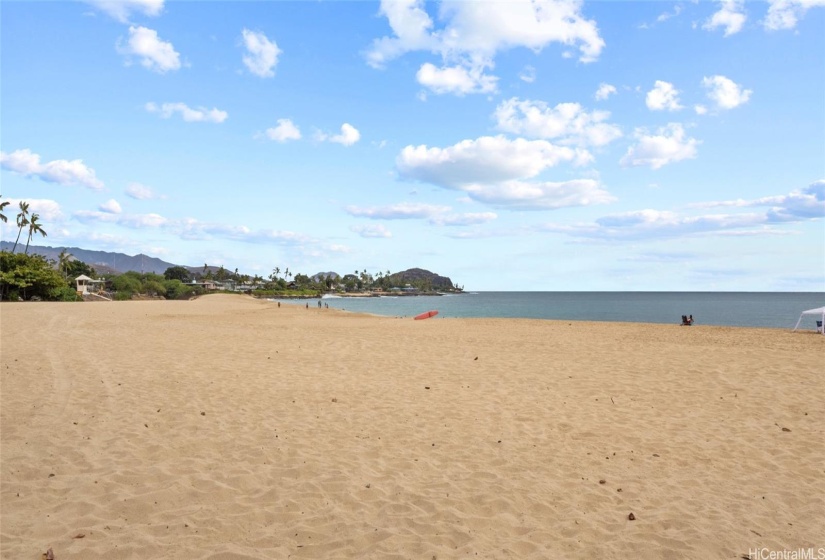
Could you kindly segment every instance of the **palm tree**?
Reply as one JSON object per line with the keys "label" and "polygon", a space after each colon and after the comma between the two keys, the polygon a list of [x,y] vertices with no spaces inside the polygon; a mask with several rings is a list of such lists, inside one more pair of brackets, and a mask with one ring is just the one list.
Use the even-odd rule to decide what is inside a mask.
{"label": "palm tree", "polygon": [[12,253],[14,253],[20,237],[23,228],[29,224],[28,218],[29,208],[29,203],[22,201],[19,202],[20,212],[17,216],[16,221],[19,228],[18,235],[12,250]]}
{"label": "palm tree", "polygon": [[5,201],[5,202],[0,203],[0,221],[7,223],[8,220],[3,211],[10,203],[9,201]]}
{"label": "palm tree", "polygon": [[273,270],[273,275],[276,279],[277,278],[281,271],[279,267],[275,267]]}
{"label": "palm tree", "polygon": [[67,279],[67,273],[68,267],[70,260],[71,255],[64,249],[59,253],[58,259],[59,269],[65,279]]}
{"label": "palm tree", "polygon": [[28,225],[29,226],[29,230],[25,253],[26,255],[28,250],[29,244],[32,238],[35,233],[40,233],[42,237],[47,237],[47,233],[43,230],[41,226],[38,222],[39,218],[39,214],[34,213],[31,218]]}

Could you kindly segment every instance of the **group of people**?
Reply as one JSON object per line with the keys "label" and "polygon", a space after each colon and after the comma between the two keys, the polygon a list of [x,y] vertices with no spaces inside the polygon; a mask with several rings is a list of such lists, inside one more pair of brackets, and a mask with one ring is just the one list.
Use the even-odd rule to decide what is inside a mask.
{"label": "group of people", "polygon": [[688,316],[682,314],[682,321],[681,325],[684,326],[691,326],[694,321],[692,314]]}

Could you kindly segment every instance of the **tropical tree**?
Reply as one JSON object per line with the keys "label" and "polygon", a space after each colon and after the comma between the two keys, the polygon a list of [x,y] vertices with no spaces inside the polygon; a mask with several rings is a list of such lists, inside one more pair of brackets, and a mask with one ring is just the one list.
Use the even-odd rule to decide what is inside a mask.
{"label": "tropical tree", "polygon": [[77,299],[75,290],[71,288],[54,268],[52,262],[39,255],[14,254],[3,251],[0,255],[0,299],[15,301],[21,298],[27,300],[35,297],[44,300],[52,300],[73,301]]}
{"label": "tropical tree", "polygon": [[21,201],[19,203],[20,213],[18,213],[16,220],[17,225],[19,229],[17,238],[13,247],[12,252],[13,254],[16,250],[16,247],[19,241],[20,236],[22,232],[22,229],[28,225],[29,205],[27,202]]}
{"label": "tropical tree", "polygon": [[7,223],[8,220],[3,211],[10,203],[9,201],[4,201],[6,202],[0,202],[0,221]]}
{"label": "tropical tree", "polygon": [[191,278],[189,272],[185,267],[179,266],[168,267],[164,274],[165,280],[172,280],[176,279],[182,282],[189,282]]}
{"label": "tropical tree", "polygon": [[273,270],[272,275],[274,278],[272,278],[273,280],[277,279],[281,271],[279,267],[275,267]]}
{"label": "tropical tree", "polygon": [[68,267],[71,257],[71,256],[64,248],[58,256],[58,267],[65,280],[68,276]]}
{"label": "tropical tree", "polygon": [[28,250],[29,244],[32,238],[35,233],[40,233],[42,237],[46,237],[47,233],[42,228],[41,224],[38,222],[39,218],[39,214],[34,213],[31,218],[28,225],[29,226],[29,230],[25,253],[26,255]]}

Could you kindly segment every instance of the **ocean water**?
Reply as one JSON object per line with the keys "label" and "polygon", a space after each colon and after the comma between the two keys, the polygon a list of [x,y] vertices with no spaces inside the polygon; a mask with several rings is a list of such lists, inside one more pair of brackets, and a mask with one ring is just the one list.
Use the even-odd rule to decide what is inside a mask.
{"label": "ocean water", "polygon": [[[680,323],[682,315],[693,315],[696,325],[742,326],[788,329],[793,328],[803,310],[825,306],[825,292],[537,292],[469,292],[463,294],[436,296],[412,296],[353,298],[324,296],[322,302],[332,308],[384,316],[411,317],[428,310],[439,310],[438,316],[432,319],[464,317],[487,317],[658,323]],[[799,328],[814,329],[814,318],[806,315]],[[280,300],[303,306],[307,304],[317,307],[317,300]]]}

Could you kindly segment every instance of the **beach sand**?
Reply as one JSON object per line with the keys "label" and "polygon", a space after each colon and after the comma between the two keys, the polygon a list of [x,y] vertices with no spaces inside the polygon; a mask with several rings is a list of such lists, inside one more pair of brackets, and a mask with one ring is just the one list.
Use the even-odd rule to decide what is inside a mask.
{"label": "beach sand", "polygon": [[55,559],[186,558],[210,559],[433,558],[740,558],[756,549],[783,550],[825,546],[825,336],[771,329],[499,319],[385,318],[261,301],[243,296],[214,295],[195,300],[98,303],[3,303],[0,307],[0,555],[4,559],[38,559],[51,547]]}

